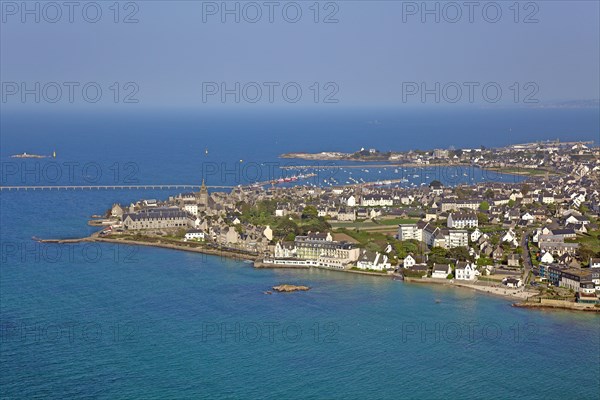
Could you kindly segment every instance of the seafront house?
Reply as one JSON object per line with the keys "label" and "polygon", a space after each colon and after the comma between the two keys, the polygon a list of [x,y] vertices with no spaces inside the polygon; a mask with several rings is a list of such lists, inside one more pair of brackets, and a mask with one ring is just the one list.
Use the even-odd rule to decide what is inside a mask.
{"label": "seafront house", "polygon": [[403,261],[403,268],[409,268],[415,265],[416,263],[416,261],[414,257],[410,254],[406,256]]}
{"label": "seafront house", "polygon": [[112,205],[111,212],[111,217],[121,219],[124,213],[124,209],[120,204],[116,203]]}
{"label": "seafront house", "polygon": [[522,286],[522,280],[518,278],[511,277],[507,277],[502,280],[502,284],[503,284],[508,287],[514,288],[518,288]]}
{"label": "seafront house", "polygon": [[479,273],[476,268],[476,265],[468,262],[461,261],[457,263],[455,270],[455,279],[460,280],[472,281],[476,280]]}
{"label": "seafront house", "polygon": [[391,268],[391,265],[388,261],[388,257],[385,255],[378,252],[374,252],[363,250],[356,264],[358,269],[369,270],[384,271]]}
{"label": "seafront house", "polygon": [[192,229],[187,231],[184,237],[184,240],[188,241],[189,240],[204,240],[205,238],[205,232],[202,230],[196,229]]}
{"label": "seafront house", "polygon": [[452,269],[450,265],[448,264],[434,264],[433,266],[432,273],[431,277],[434,278],[441,279],[445,279],[452,273]]}

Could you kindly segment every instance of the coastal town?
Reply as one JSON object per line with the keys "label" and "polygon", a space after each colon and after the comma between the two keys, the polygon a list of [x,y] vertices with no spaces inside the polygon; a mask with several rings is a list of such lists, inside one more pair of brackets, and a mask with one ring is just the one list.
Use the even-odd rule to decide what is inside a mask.
{"label": "coastal town", "polygon": [[[510,146],[500,149],[442,149],[383,154],[374,149],[357,151],[355,161],[392,161],[399,167],[417,165],[461,165],[521,175],[526,178],[514,182],[488,181],[444,186],[440,178],[419,186],[400,187],[380,182],[367,182],[347,185],[239,186],[228,192],[210,191],[203,180],[200,191],[177,194],[164,200],[146,199],[130,204],[113,204],[103,219],[90,222],[103,227],[93,240],[151,245],[237,257],[253,262],[256,268],[319,268],[400,279],[410,282],[450,285],[519,299],[522,306],[600,310],[600,149],[587,142],[561,143],[553,141]],[[310,159],[349,159],[344,153],[320,153],[298,157]]]}

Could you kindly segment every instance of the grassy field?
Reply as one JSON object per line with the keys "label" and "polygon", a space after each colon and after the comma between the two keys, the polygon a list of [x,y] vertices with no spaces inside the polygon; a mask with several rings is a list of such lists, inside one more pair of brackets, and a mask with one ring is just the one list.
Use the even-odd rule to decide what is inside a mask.
{"label": "grassy field", "polygon": [[396,218],[392,219],[384,220],[379,220],[375,222],[371,220],[359,221],[347,222],[343,222],[329,221],[332,227],[335,228],[360,229],[363,230],[373,230],[377,231],[382,230],[388,231],[397,229],[397,225],[401,223],[415,223],[419,220],[416,219],[404,218]]}
{"label": "grassy field", "polygon": [[382,225],[389,225],[408,224],[412,224],[418,222],[418,219],[408,218],[396,218],[392,219],[384,219],[377,221]]}
{"label": "grassy field", "polygon": [[548,170],[548,171],[540,169],[526,168],[521,168],[508,167],[504,168],[484,168],[487,170],[508,174],[524,175],[533,176],[538,176],[545,175],[547,171],[551,175],[557,175],[557,172]]}
{"label": "grassy field", "polygon": [[390,240],[387,234],[383,232],[377,232],[362,230],[357,232],[353,230],[341,229],[336,232],[336,234],[342,233],[346,234],[352,238],[362,246],[364,246],[370,243],[374,243],[383,248]]}
{"label": "grassy field", "polygon": [[586,235],[577,236],[579,237],[575,240],[581,244],[581,246],[586,247],[597,253],[600,253],[600,230],[595,231],[591,231]]}

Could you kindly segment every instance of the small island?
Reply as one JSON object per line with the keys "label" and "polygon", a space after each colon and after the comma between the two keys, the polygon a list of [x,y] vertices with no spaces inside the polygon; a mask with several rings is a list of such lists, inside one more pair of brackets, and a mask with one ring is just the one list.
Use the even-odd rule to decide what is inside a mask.
{"label": "small island", "polygon": [[303,291],[307,291],[311,288],[307,286],[298,285],[300,286],[287,284],[281,284],[283,285],[274,286],[271,288],[275,291],[280,292],[288,292]]}

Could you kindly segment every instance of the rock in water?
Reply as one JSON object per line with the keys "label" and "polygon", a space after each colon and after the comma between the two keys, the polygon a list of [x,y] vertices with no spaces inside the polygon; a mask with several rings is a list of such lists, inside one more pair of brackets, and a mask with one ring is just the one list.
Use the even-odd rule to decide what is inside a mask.
{"label": "rock in water", "polygon": [[310,288],[307,286],[299,286],[286,284],[282,284],[284,285],[275,286],[274,285],[272,289],[278,292],[285,292],[304,291],[308,291]]}

